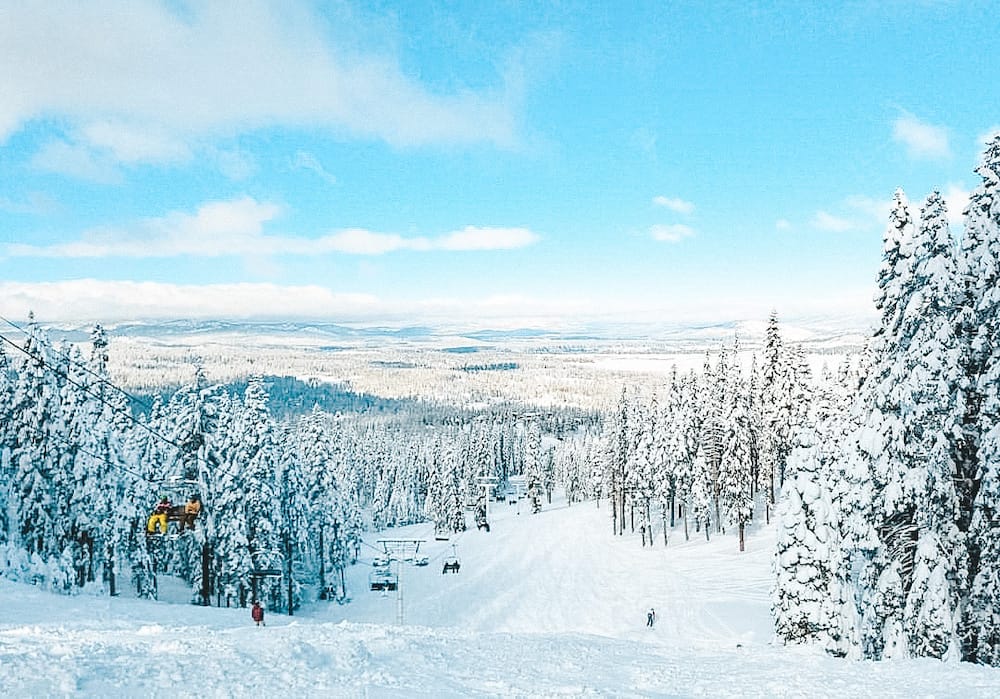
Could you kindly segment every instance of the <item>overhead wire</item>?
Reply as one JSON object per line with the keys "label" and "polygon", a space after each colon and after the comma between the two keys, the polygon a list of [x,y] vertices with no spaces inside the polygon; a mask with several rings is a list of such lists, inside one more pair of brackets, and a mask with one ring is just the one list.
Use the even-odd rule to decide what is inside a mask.
{"label": "overhead wire", "polygon": [[[102,384],[121,394],[131,401],[138,404],[148,412],[152,412],[152,405],[140,398],[133,395],[124,389],[116,385],[107,378],[102,376],[93,370],[84,363],[74,360],[68,352],[61,352],[55,348],[56,353],[68,362],[94,377]],[[21,333],[27,336],[29,332],[16,323],[0,314],[0,322],[4,322]]]}
{"label": "overhead wire", "polygon": [[[121,415],[159,440],[177,450],[179,459],[185,450],[178,444],[133,415],[107,400],[104,396],[70,377],[68,373],[54,366],[42,356],[23,347],[0,333],[0,339],[13,347],[34,361],[40,366],[77,387],[109,408],[115,413]],[[57,351],[58,355],[98,379],[102,383],[129,397],[130,394],[82,364],[74,361],[68,355]],[[28,425],[24,426],[44,436],[51,436],[96,458],[103,458],[95,455],[55,434],[42,433]],[[149,478],[123,466],[104,459],[108,465],[128,472],[152,483],[160,483],[162,479],[158,480]],[[30,334],[8,319],[0,316],[0,320],[11,325],[27,336]],[[8,418],[13,411],[8,411]]]}
{"label": "overhead wire", "polygon": [[55,367],[43,357],[26,349],[0,333],[0,339],[34,360],[41,366],[48,369],[54,374],[79,388],[87,394],[109,407],[115,412],[121,415],[167,444],[173,447],[183,454],[183,448],[172,440],[164,436],[130,413],[122,410],[107,400],[101,395],[82,383],[75,380],[67,373]]}
{"label": "overhead wire", "polygon": [[[186,453],[183,447],[137,418],[129,411],[122,410],[119,406],[110,402],[103,396],[91,390],[87,386],[76,381],[37,353],[33,353],[0,333],[0,339],[13,347],[36,362],[40,366],[84,391],[84,392],[110,408],[115,413],[121,415],[159,440],[177,450],[178,460]],[[79,362],[74,361],[69,355],[55,350],[56,354],[66,359],[69,363],[82,369],[99,380],[103,384],[140,403],[145,405],[126,391]],[[215,462],[215,471],[237,479],[237,474]],[[23,334],[30,337],[30,333],[5,317],[0,316],[0,321],[6,322]],[[150,482],[158,483],[162,480],[150,480]]]}
{"label": "overhead wire", "polygon": [[58,434],[46,432],[39,428],[22,422],[19,426],[45,439],[52,438],[76,450],[100,461],[119,470],[122,470],[150,483],[156,484],[159,482],[122,464],[113,462],[105,456],[97,454]]}

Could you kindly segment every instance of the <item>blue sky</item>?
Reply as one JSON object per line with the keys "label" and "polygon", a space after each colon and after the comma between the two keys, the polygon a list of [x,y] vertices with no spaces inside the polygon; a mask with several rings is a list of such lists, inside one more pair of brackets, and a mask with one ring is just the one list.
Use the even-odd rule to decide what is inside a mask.
{"label": "blue sky", "polygon": [[150,317],[253,317],[504,325],[763,318],[774,307],[784,316],[869,312],[888,200],[902,186],[916,207],[934,187],[945,193],[957,225],[985,137],[999,126],[1000,41],[991,2],[254,2],[11,2],[0,9],[0,316],[106,321]]}

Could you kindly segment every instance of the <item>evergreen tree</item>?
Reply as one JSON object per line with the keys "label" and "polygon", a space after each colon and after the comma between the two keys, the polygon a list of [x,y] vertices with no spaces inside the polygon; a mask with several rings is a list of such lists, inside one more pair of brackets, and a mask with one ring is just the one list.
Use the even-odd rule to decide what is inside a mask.
{"label": "evergreen tree", "polygon": [[839,610],[833,592],[834,570],[837,560],[835,552],[838,546],[836,518],[822,464],[822,446],[818,441],[808,442],[792,451],[790,459],[796,462],[793,476],[786,483],[778,513],[777,553],[775,562],[776,578],[773,600],[773,611],[776,633],[787,643],[816,643],[833,651],[838,649],[839,623]]}
{"label": "evergreen tree", "polygon": [[12,413],[18,426],[17,443],[12,453],[13,471],[12,523],[16,538],[11,537],[30,554],[36,554],[42,561],[59,560],[65,541],[65,515],[57,508],[68,499],[60,487],[66,478],[61,474],[65,431],[60,410],[60,386],[56,372],[49,368],[53,363],[53,352],[45,334],[33,320],[29,323],[23,347],[26,358],[19,367],[14,389]]}
{"label": "evergreen tree", "polygon": [[[962,328],[966,342],[964,364],[970,383],[963,426],[971,433],[979,436],[978,450],[973,454],[967,448],[960,463],[958,478],[961,516],[958,524],[963,530],[968,522],[971,592],[962,629],[965,657],[980,663],[1000,665],[1000,344],[1000,176],[1000,134],[995,134],[987,146],[978,173],[983,180],[971,194],[966,212],[961,267],[965,305],[974,310]],[[975,446],[975,440],[967,440],[966,447]]]}
{"label": "evergreen tree", "polygon": [[531,421],[527,427],[524,445],[524,474],[527,491],[526,495],[530,503],[531,511],[534,515],[541,511],[545,477],[544,470],[545,466],[543,460],[541,429],[537,422]]}
{"label": "evergreen tree", "polygon": [[867,416],[859,442],[873,485],[875,525],[879,538],[879,548],[874,551],[862,576],[864,591],[862,598],[863,646],[867,656],[879,659],[886,653],[896,656],[907,653],[908,644],[902,635],[904,602],[915,555],[915,479],[907,477],[913,464],[906,450],[906,411],[901,406],[902,394],[908,378],[908,370],[897,362],[912,338],[899,336],[902,312],[907,306],[912,265],[913,221],[905,194],[897,189],[884,240],[882,265],[879,276],[876,306],[881,313],[881,322],[875,334],[875,362],[862,399]]}

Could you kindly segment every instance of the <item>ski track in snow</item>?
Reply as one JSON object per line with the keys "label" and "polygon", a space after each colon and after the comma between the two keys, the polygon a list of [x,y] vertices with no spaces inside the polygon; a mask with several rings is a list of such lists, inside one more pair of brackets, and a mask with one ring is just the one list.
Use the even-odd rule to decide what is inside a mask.
{"label": "ski track in snow", "polygon": [[[877,663],[837,660],[810,648],[785,648],[774,644],[769,613],[773,528],[749,531],[746,553],[739,553],[734,535],[694,533],[686,543],[681,526],[671,531],[667,548],[658,530],[656,546],[643,548],[637,533],[613,537],[607,503],[554,504],[536,516],[506,504],[493,504],[491,533],[469,530],[446,542],[434,541],[426,524],[370,535],[358,565],[348,570],[353,602],[309,604],[293,617],[268,612],[265,628],[254,628],[247,609],[204,608],[183,603],[187,594],[163,577],[161,589],[178,603],[90,596],[58,597],[27,586],[0,581],[0,696],[156,697],[187,693],[210,697],[305,696],[330,697],[588,697],[991,697],[1000,697],[1000,669],[926,660]],[[423,537],[430,565],[403,569],[405,625],[396,625],[397,597],[366,590],[373,547],[380,536]],[[458,575],[440,573],[443,559],[452,553],[452,543],[463,565]],[[645,611],[652,606],[658,613],[654,630],[645,628]]]}

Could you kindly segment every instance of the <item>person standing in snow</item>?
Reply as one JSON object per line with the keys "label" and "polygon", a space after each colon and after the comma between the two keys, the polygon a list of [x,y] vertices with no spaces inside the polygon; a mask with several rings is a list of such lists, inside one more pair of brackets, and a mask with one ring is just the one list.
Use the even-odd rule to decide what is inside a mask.
{"label": "person standing in snow", "polygon": [[251,613],[252,619],[255,621],[257,626],[267,625],[264,622],[264,611],[258,600],[253,603]]}
{"label": "person standing in snow", "polygon": [[651,607],[647,613],[647,627],[652,628],[654,624],[655,620],[655,610]]}

